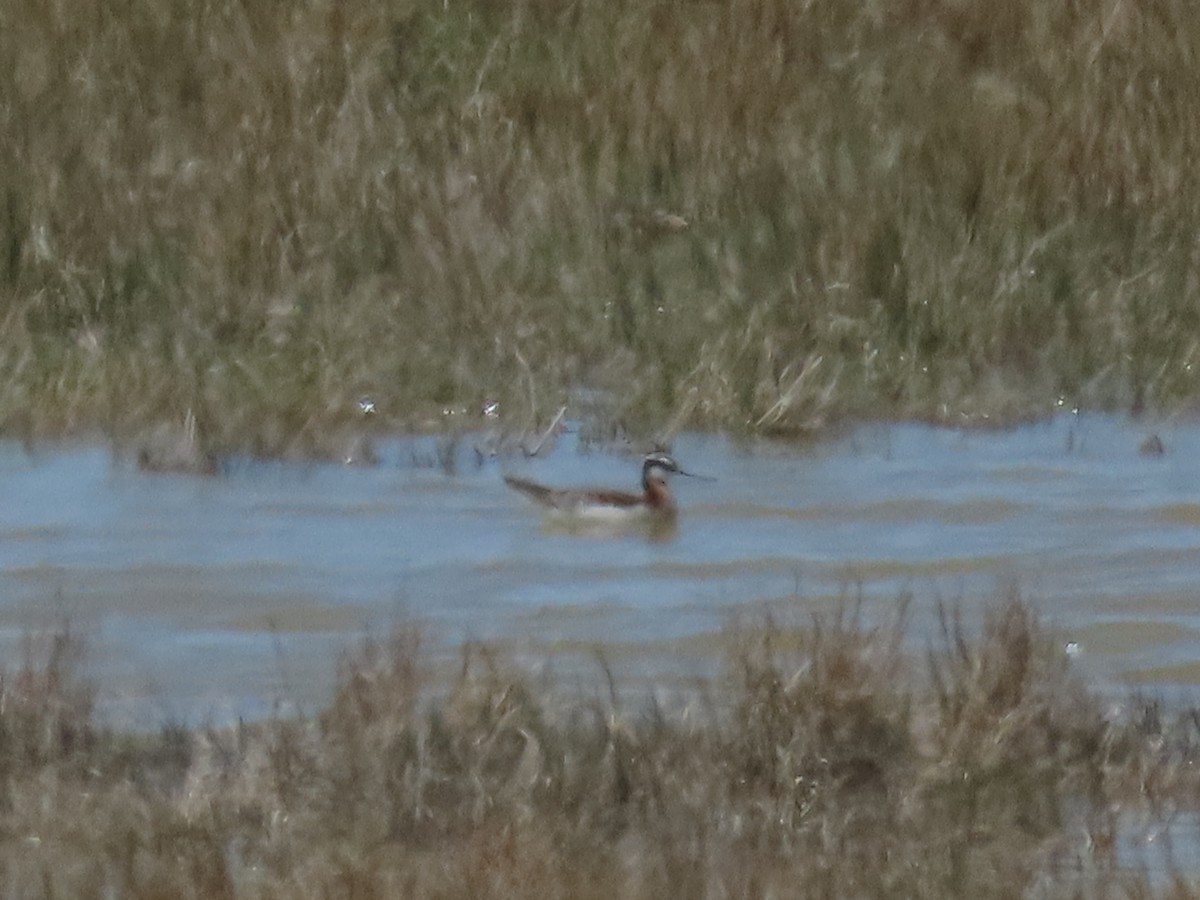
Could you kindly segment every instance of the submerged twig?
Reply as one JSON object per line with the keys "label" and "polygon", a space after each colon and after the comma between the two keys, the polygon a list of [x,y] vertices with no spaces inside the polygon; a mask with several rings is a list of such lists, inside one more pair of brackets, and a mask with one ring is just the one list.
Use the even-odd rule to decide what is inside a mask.
{"label": "submerged twig", "polygon": [[547,428],[532,446],[521,446],[525,456],[530,457],[534,457],[538,456],[552,437],[557,434],[560,425],[565,415],[567,408],[565,405],[560,407]]}

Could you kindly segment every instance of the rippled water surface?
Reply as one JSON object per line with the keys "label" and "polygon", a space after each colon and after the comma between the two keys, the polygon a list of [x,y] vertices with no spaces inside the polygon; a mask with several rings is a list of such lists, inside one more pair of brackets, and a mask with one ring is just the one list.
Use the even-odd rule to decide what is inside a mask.
{"label": "rippled water surface", "polygon": [[[1200,425],[1132,423],[1108,416],[1070,416],[1005,431],[962,431],[909,424],[875,424],[808,448],[739,443],[718,436],[684,435],[672,449],[683,465],[717,480],[676,479],[682,514],[670,539],[557,532],[500,480],[505,469],[550,483],[636,485],[639,460],[613,453],[579,451],[568,434],[546,459],[477,462],[469,441],[462,442],[452,474],[436,464],[436,438],[399,439],[383,446],[378,467],[244,463],[215,478],[139,473],[95,447],[28,452],[16,444],[0,444],[0,637],[9,643],[67,620],[88,639],[88,664],[109,713],[141,722],[261,714],[278,702],[310,707],[327,696],[339,651],[400,624],[420,621],[443,649],[469,638],[500,639],[534,655],[604,645],[606,657],[627,674],[695,671],[711,655],[712,639],[733,617],[806,614],[862,593],[865,611],[890,610],[901,592],[912,593],[915,640],[928,632],[939,600],[960,603],[969,620],[1012,583],[1034,602],[1088,676],[1102,684],[1140,682],[1162,691],[1190,690],[1200,675]],[[1138,447],[1152,430],[1162,436],[1166,454],[1143,456]]]}

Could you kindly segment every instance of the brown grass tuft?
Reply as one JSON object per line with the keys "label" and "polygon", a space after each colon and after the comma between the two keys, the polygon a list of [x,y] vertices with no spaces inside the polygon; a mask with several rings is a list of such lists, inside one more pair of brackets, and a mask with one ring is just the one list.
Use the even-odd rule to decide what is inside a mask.
{"label": "brown grass tuft", "polygon": [[441,427],[498,400],[509,430],[537,430],[581,388],[608,396],[610,417],[796,434],[864,414],[1008,418],[1050,411],[1055,401],[1141,409],[1189,403],[1197,388],[1196,226],[1200,29],[1184,0],[1058,4],[1011,0],[985,8],[955,0],[855,4],[736,0],[724,4],[411,2],[383,7],[360,0],[255,9],[185,0],[165,12],[146,0],[115,8],[101,0],[38,7],[2,0],[0,13],[0,429],[35,436],[99,427],[125,446],[193,413],[206,450],[288,454],[357,424],[359,397],[373,397],[382,427]]}
{"label": "brown grass tuft", "polygon": [[968,634],[955,611],[942,612],[943,631],[924,673],[906,652],[907,602],[890,621],[866,625],[864,610],[847,609],[798,629],[773,624],[731,632],[726,675],[671,707],[636,704],[616,690],[611,671],[592,696],[531,678],[484,646],[465,647],[461,674],[451,685],[430,682],[417,633],[405,631],[346,655],[333,702],[315,718],[279,719],[229,728],[165,729],[158,735],[113,735],[92,721],[90,689],[71,674],[69,635],[56,638],[45,657],[29,656],[0,692],[4,795],[0,810],[0,885],[11,896],[260,897],[391,896],[435,897],[866,896],[1193,896],[1169,871],[1131,869],[1122,836],[1136,820],[1164,822],[1200,801],[1190,769],[1197,752],[1195,713],[1168,717],[1149,703],[1133,704],[1133,714],[1106,722],[1028,606],[1011,596],[993,609],[978,636]]}

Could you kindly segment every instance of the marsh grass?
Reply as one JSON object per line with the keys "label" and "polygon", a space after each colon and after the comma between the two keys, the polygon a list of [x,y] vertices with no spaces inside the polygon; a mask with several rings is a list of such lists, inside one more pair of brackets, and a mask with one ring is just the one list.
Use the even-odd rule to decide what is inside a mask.
{"label": "marsh grass", "polygon": [[402,631],[345,656],[331,704],[316,716],[140,735],[112,734],[93,720],[88,687],[71,673],[68,642],[59,641],[0,682],[0,877],[5,895],[24,897],[525,897],[796,896],[1017,897],[1194,896],[1171,872],[1146,873],[1116,853],[1121,813],[1164,817],[1200,802],[1192,761],[1198,751],[1193,713],[1168,721],[1151,703],[1133,704],[1131,715],[1107,721],[1027,607],[1014,598],[998,606],[978,635],[967,635],[951,614],[925,668],[903,652],[906,617],[870,627],[850,613],[819,618],[800,630],[770,624],[729,634],[726,673],[673,705],[624,699],[611,672],[604,671],[595,691],[532,678],[484,645],[464,648],[460,673],[448,684],[431,684],[419,634]]}
{"label": "marsh grass", "polygon": [[1200,149],[1200,26],[1185,1],[967,4],[956,0],[801,4],[780,0],[584,2],[229,2],[28,4],[2,0],[0,21],[0,428],[33,436],[97,428],[119,439],[193,415],[207,452],[320,450],[323,435],[358,426],[356,398],[373,397],[382,427],[450,427],[496,400],[511,432],[540,428],[581,388],[608,399],[595,412],[636,421],[798,434],[847,417],[884,414],[975,421],[1041,413],[1057,402],[1173,409],[1194,395],[1197,379],[1197,154]]}

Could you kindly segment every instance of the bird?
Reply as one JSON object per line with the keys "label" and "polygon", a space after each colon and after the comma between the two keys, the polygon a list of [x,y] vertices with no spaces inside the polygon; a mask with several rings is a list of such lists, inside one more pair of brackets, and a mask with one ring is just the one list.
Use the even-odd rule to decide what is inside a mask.
{"label": "bird", "polygon": [[668,453],[654,452],[645,457],[642,469],[642,492],[638,493],[604,487],[551,487],[512,475],[504,475],[504,481],[509,487],[525,495],[554,515],[580,520],[620,522],[627,520],[641,520],[673,521],[677,515],[677,506],[667,484],[667,476],[675,474],[703,478],[684,470]]}

